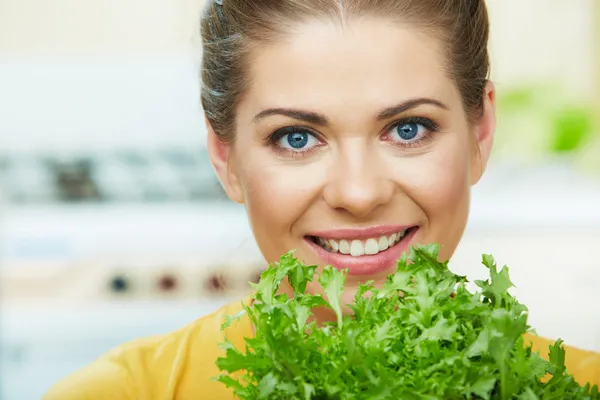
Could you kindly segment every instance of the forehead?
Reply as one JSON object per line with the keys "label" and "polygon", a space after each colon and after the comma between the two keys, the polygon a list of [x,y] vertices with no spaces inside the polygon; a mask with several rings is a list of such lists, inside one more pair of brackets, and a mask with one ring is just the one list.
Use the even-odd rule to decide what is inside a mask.
{"label": "forehead", "polygon": [[347,111],[354,108],[364,111],[368,108],[379,109],[409,98],[431,97],[450,103],[458,99],[458,93],[447,72],[442,46],[437,40],[418,29],[409,25],[383,19],[365,18],[342,27],[331,23],[316,21],[296,25],[293,31],[278,41],[254,47],[250,63],[250,87],[239,107],[251,112],[270,107],[300,107],[312,109],[328,109],[331,113],[342,108]]}

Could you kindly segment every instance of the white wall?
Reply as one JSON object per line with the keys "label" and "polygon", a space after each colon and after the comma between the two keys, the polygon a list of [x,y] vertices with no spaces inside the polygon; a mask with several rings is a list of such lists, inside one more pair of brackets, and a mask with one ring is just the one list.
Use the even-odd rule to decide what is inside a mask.
{"label": "white wall", "polygon": [[148,53],[166,53],[190,48],[198,30],[198,17],[203,0],[6,0],[1,0],[0,5],[0,52],[10,56],[29,54],[62,54],[71,55],[94,54],[113,55],[117,53],[131,54]]}
{"label": "white wall", "polygon": [[0,150],[21,151],[36,149],[65,152],[86,150],[91,152],[113,147],[155,147],[159,145],[196,144],[201,141],[204,126],[199,103],[198,28],[201,0],[1,0],[0,5],[0,128]]}
{"label": "white wall", "polygon": [[165,56],[160,54],[129,57],[123,55],[106,57],[78,56],[49,56],[24,59],[11,59],[0,64],[0,151],[26,151],[32,149],[57,152],[93,152],[116,147],[135,148],[155,148],[162,145],[197,145],[203,137],[204,125],[200,104],[198,63],[191,53],[182,51]]}
{"label": "white wall", "polygon": [[491,22],[491,51],[493,67],[493,78],[502,86],[534,80],[563,80],[567,88],[577,95],[593,96],[595,92],[593,81],[600,65],[595,64],[595,53],[600,45],[596,40],[594,28],[600,18],[597,0],[487,0]]}

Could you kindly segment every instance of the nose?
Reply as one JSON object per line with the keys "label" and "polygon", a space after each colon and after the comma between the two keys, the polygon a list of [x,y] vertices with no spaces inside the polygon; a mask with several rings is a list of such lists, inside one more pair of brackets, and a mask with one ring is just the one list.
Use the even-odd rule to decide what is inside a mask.
{"label": "nose", "polygon": [[327,185],[324,190],[324,199],[331,208],[348,212],[356,218],[363,219],[369,216],[381,206],[390,202],[393,196],[394,186],[387,170],[382,164],[375,153],[367,149],[364,144],[355,143],[352,148],[346,148],[344,152],[338,155],[332,165]]}

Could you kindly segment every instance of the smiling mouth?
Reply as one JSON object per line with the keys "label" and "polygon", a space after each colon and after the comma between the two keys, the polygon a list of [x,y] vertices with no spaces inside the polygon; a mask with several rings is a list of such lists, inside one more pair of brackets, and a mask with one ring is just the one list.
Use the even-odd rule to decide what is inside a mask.
{"label": "smiling mouth", "polygon": [[401,242],[403,238],[409,236],[410,233],[419,227],[413,227],[408,229],[391,234],[364,239],[331,239],[315,236],[308,236],[308,239],[330,253],[337,253],[354,257],[358,257],[366,255],[376,255],[386,251]]}

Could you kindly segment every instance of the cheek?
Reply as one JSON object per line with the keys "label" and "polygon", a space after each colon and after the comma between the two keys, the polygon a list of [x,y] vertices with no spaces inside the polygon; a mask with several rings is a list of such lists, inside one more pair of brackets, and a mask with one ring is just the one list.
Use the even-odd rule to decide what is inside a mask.
{"label": "cheek", "polygon": [[423,172],[420,178],[421,183],[418,187],[418,193],[416,196],[427,213],[437,217],[445,216],[451,219],[452,215],[452,211],[461,206],[469,192],[469,166],[466,151],[464,155],[457,153],[449,153],[443,154],[433,160]]}
{"label": "cheek", "polygon": [[249,157],[247,153],[239,174],[245,201],[245,205],[250,223],[258,245],[266,259],[270,262],[278,260],[280,256],[297,245],[298,238],[294,236],[294,224],[303,215],[313,202],[319,191],[318,175],[313,171],[314,167],[305,165],[292,165],[292,163],[273,160],[273,155],[257,152],[257,156]]}
{"label": "cheek", "polygon": [[464,231],[468,217],[470,200],[469,165],[469,149],[467,141],[456,138],[429,155],[423,158],[418,174],[415,178],[417,183],[410,190],[410,195],[425,214],[428,222],[420,241],[427,243],[437,243],[443,246],[441,256],[446,259],[450,257],[456,248]]}

